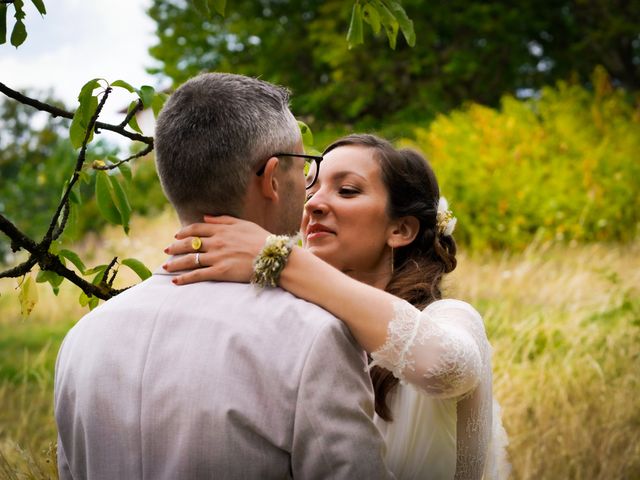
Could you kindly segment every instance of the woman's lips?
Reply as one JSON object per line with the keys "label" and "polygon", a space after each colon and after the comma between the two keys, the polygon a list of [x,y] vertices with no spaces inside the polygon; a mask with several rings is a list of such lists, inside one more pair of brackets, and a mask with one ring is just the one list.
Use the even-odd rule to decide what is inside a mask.
{"label": "woman's lips", "polygon": [[325,226],[321,224],[315,224],[307,226],[306,235],[307,240],[322,238],[331,235],[335,235],[335,232]]}

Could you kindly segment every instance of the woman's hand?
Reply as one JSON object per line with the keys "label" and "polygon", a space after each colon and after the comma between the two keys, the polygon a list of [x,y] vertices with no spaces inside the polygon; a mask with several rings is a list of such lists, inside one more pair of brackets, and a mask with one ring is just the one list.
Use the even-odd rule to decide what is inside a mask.
{"label": "woman's hand", "polygon": [[[254,258],[259,254],[264,245],[266,238],[270,233],[254,223],[228,216],[220,216],[216,217],[204,216],[205,223],[197,223],[189,225],[179,230],[175,236],[177,240],[164,250],[169,255],[187,254],[169,261],[162,267],[168,272],[189,271],[176,276],[173,282],[180,285],[209,280],[248,283],[252,275]],[[202,244],[198,250],[201,268],[196,264],[195,253],[192,243],[193,237],[200,237]]]}

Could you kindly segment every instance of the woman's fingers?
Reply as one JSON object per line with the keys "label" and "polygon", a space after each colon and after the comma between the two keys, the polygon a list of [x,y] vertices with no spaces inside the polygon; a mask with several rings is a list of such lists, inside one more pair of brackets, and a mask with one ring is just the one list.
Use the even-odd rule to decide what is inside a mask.
{"label": "woman's fingers", "polygon": [[[194,253],[195,251],[193,247],[192,241],[194,237],[186,237],[186,238],[178,240],[169,245],[163,252],[170,255],[177,255],[190,253]],[[200,251],[204,250],[201,245]]]}
{"label": "woman's fingers", "polygon": [[204,281],[208,279],[206,275],[213,276],[214,269],[213,271],[214,266],[205,268],[194,270],[179,275],[172,279],[172,282],[177,285],[184,285]]}
{"label": "woman's fingers", "polygon": [[204,215],[204,222],[190,224],[190,225],[183,227],[176,233],[175,238],[180,239],[190,236],[197,236],[204,237],[213,236],[217,230],[217,225],[231,225],[242,222],[238,219],[230,216],[212,216]]}
{"label": "woman's fingers", "polygon": [[235,217],[230,216],[226,215],[216,216],[204,215],[204,221],[208,224],[216,224],[231,225],[235,223],[239,223],[241,220]]}
{"label": "woman's fingers", "polygon": [[215,235],[218,227],[214,224],[204,223],[194,223],[181,228],[176,234],[174,238],[180,239],[197,236],[202,237],[209,237]]}
{"label": "woman's fingers", "polygon": [[[207,262],[206,255],[201,252],[196,260],[196,253],[191,253],[180,257],[174,258],[168,261],[163,265],[163,269],[169,272],[174,272],[184,270],[188,270],[199,269],[203,266],[211,264],[213,262]],[[200,264],[196,261],[199,260]]]}

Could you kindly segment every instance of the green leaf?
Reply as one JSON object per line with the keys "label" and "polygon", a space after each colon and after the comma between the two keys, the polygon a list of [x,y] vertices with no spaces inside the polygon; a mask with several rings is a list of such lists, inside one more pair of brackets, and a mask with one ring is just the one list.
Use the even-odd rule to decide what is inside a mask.
{"label": "green leaf", "polygon": [[169,96],[164,93],[156,93],[151,104],[154,115],[154,118],[158,116],[168,97]]}
{"label": "green leaf", "polygon": [[102,281],[104,277],[105,272],[107,269],[108,265],[101,265],[97,267],[94,267],[95,273],[96,273],[94,277],[93,278],[91,283],[95,285],[99,285]]}
{"label": "green leaf", "polygon": [[84,264],[80,258],[79,255],[72,251],[65,249],[61,249],[58,255],[68,260],[79,270],[81,274],[86,275],[86,268]]}
{"label": "green leaf", "polygon": [[145,85],[140,88],[137,92],[139,96],[142,101],[145,108],[151,107],[153,99],[155,95],[155,90],[152,86]]}
{"label": "green leaf", "polygon": [[48,282],[51,286],[54,293],[57,296],[59,292],[59,285],[63,282],[64,278],[56,273],[51,271],[42,271],[42,270],[38,272],[36,279],[36,283],[41,283]]}
{"label": "green leaf", "polygon": [[191,0],[191,3],[195,9],[199,14],[203,16],[210,17],[210,13],[209,6],[207,0]]}
{"label": "green leaf", "polygon": [[123,176],[127,181],[131,181],[132,179],[132,171],[130,166],[128,162],[124,162],[119,164],[118,167]]}
{"label": "green leaf", "polygon": [[300,129],[301,134],[304,148],[306,152],[307,147],[312,147],[314,143],[314,140],[312,132],[310,128],[307,124],[299,120],[298,121],[298,125]]}
{"label": "green leaf", "polygon": [[92,175],[83,170],[79,172],[79,177],[81,182],[85,184],[90,184],[92,180]]}
{"label": "green leaf", "polygon": [[348,48],[350,49],[354,46],[363,43],[362,18],[362,8],[360,3],[356,2],[353,8],[350,25],[347,35]]}
{"label": "green leaf", "polygon": [[7,5],[3,3],[0,3],[0,45],[6,43],[6,31],[7,23],[6,19],[8,11],[7,9]]}
{"label": "green leaf", "polygon": [[[142,131],[139,126],[137,122],[136,115],[133,115],[128,123],[129,126],[134,130],[142,134]],[[133,100],[130,104],[128,108],[128,114],[135,108],[136,108],[138,104],[138,100]]]}
{"label": "green leaf", "polygon": [[70,208],[65,230],[65,238],[75,238],[78,236],[80,227],[79,220],[79,215],[78,211],[79,205],[72,202],[69,202],[69,208]]}
{"label": "green leaf", "polygon": [[89,302],[89,297],[86,293],[82,292],[79,297],[79,304],[84,307],[85,306],[87,306]]}
{"label": "green leaf", "polygon": [[38,292],[36,284],[30,274],[27,274],[20,286],[19,299],[21,307],[21,315],[24,317],[28,316],[32,311],[38,301]]}
{"label": "green leaf", "polygon": [[378,0],[374,0],[373,4],[374,4],[381,17],[381,22],[384,28],[388,38],[389,44],[392,49],[395,49],[398,30],[399,26],[398,22],[395,17],[392,13],[382,1]]}
{"label": "green leaf", "polygon": [[413,23],[408,17],[404,9],[397,1],[391,0],[386,0],[387,6],[388,4],[390,10],[395,17],[404,36],[409,46],[414,47],[416,38]]}
{"label": "green leaf", "polygon": [[88,305],[90,309],[91,310],[92,310],[98,306],[100,300],[99,299],[99,298],[92,296],[89,300]]}
{"label": "green leaf", "polygon": [[82,204],[81,203],[81,197],[76,193],[74,189],[72,189],[71,191],[70,189],[69,195],[70,201],[78,205]]}
{"label": "green leaf", "polygon": [[[79,105],[74,114],[70,129],[70,140],[74,148],[80,148],[84,141],[91,120],[97,108],[98,104],[97,96],[93,95],[93,90],[99,86],[99,79],[92,79],[83,86],[79,95],[78,94]],[[89,134],[88,142],[90,142],[93,136],[93,131]]]}
{"label": "green leaf", "polygon": [[210,12],[214,11],[218,13],[222,16],[225,17],[226,0],[208,0],[208,8]]}
{"label": "green leaf", "polygon": [[45,6],[42,0],[31,0],[34,5],[40,14],[43,16],[47,13],[46,10]]}
{"label": "green leaf", "polygon": [[129,223],[132,211],[126,192],[116,176],[112,175],[107,175],[112,187],[112,200],[118,210],[125,233],[128,233],[129,229]]}
{"label": "green leaf", "polygon": [[100,265],[90,268],[92,269],[85,270],[84,275],[91,275],[99,272],[103,274],[107,267],[106,263],[105,265]]}
{"label": "green leaf", "polygon": [[110,222],[117,225],[122,223],[121,216],[114,202],[115,193],[113,191],[113,187],[108,174],[103,171],[98,171],[96,175],[96,183],[95,192],[98,209],[102,216]]}
{"label": "green leaf", "polygon": [[11,36],[11,44],[17,48],[26,40],[27,36],[26,29],[22,20],[16,20]]}
{"label": "green leaf", "polygon": [[136,92],[135,88],[128,83],[123,80],[116,80],[109,85],[112,87],[119,87],[124,89],[132,93]]}
{"label": "green leaf", "polygon": [[121,264],[125,265],[135,272],[143,281],[150,277],[152,274],[151,272],[143,263],[136,259],[132,258],[129,258],[122,260]]}
{"label": "green leaf", "polygon": [[[81,203],[81,199],[77,192],[73,189],[72,188],[69,192],[69,200],[74,203],[79,205]],[[61,200],[64,195],[64,193],[67,189],[70,182],[70,180],[66,180],[63,186],[61,194]]]}
{"label": "green leaf", "polygon": [[368,3],[363,7],[363,17],[366,22],[370,25],[375,35],[378,35],[381,29],[381,24],[380,15],[376,9],[372,4]]}

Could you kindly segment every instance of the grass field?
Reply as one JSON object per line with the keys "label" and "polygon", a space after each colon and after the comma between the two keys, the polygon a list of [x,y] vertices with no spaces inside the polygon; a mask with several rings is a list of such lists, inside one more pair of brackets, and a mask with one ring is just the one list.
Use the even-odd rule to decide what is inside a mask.
{"label": "grass field", "polygon": [[[471,302],[483,314],[494,350],[495,393],[502,406],[504,423],[510,438],[509,452],[515,479],[640,479],[640,377],[640,242],[625,246],[592,245],[582,246],[535,245],[520,254],[459,254],[459,267],[448,279],[449,295]],[[85,310],[77,304],[78,291],[65,287],[57,298],[41,285],[39,302],[30,318],[21,320],[14,281],[1,280],[0,289],[0,478],[54,478],[53,449],[56,434],[52,416],[52,378],[56,352],[66,331]],[[115,254],[139,258],[150,266],[158,265],[163,257],[161,249],[170,239],[176,221],[167,214],[153,220],[136,220],[132,226],[132,236],[123,242],[119,233],[106,232],[100,241],[91,238],[82,248],[97,261],[107,260]]]}

